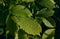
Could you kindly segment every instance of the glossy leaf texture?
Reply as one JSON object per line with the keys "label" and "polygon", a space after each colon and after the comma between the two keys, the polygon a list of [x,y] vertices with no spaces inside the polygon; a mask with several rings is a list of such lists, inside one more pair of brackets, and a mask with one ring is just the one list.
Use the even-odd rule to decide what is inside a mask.
{"label": "glossy leaf texture", "polygon": [[41,9],[41,10],[37,12],[37,16],[49,17],[54,15],[54,10],[45,8]]}
{"label": "glossy leaf texture", "polygon": [[52,0],[41,0],[39,3],[40,5],[47,8],[52,8],[50,9],[55,8],[55,4],[54,0],[50,1]]}
{"label": "glossy leaf texture", "polygon": [[10,18],[12,17],[9,17],[6,23],[7,27],[7,30],[11,32],[12,33],[16,32],[17,31],[17,27],[15,22]]}
{"label": "glossy leaf texture", "polygon": [[13,21],[19,25],[20,27],[21,28],[26,32],[29,34],[36,35],[40,35],[40,34],[42,31],[41,25],[38,23],[36,23],[38,22],[34,20],[34,19],[26,17],[17,17],[19,16],[15,17],[17,16],[13,16],[11,17]]}
{"label": "glossy leaf texture", "polygon": [[46,18],[42,17],[42,20],[45,25],[49,28],[55,28],[56,27],[56,23],[55,23],[54,19],[53,19],[50,17]]}
{"label": "glossy leaf texture", "polygon": [[45,31],[42,36],[42,39],[52,39],[54,37],[55,33],[55,29],[49,29]]}
{"label": "glossy leaf texture", "polygon": [[25,16],[30,17],[32,16],[32,13],[29,11],[30,10],[25,7],[21,5],[17,5],[13,7],[12,6],[11,13],[16,16],[21,16],[21,17]]}

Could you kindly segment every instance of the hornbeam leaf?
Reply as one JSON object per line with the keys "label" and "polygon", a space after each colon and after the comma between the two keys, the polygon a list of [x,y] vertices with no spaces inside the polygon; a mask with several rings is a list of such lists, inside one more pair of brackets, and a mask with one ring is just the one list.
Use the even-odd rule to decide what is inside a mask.
{"label": "hornbeam leaf", "polygon": [[51,9],[44,8],[42,9],[39,11],[38,11],[37,15],[47,17],[52,16],[54,13],[55,12]]}
{"label": "hornbeam leaf", "polygon": [[45,31],[42,36],[42,39],[52,39],[54,37],[55,33],[55,29],[49,29]]}
{"label": "hornbeam leaf", "polygon": [[21,5],[17,5],[13,7],[12,6],[11,12],[13,15],[18,16],[28,16],[28,17],[32,16],[32,13],[29,11],[30,10],[25,7]]}
{"label": "hornbeam leaf", "polygon": [[42,20],[45,25],[50,28],[54,28],[56,25],[55,21],[51,18],[50,17],[46,18],[42,17]]}
{"label": "hornbeam leaf", "polygon": [[[38,3],[42,6],[48,8],[55,8],[55,2],[52,0],[53,1],[49,0],[42,0]],[[53,2],[54,2],[54,3],[53,4]]]}
{"label": "hornbeam leaf", "polygon": [[13,16],[11,17],[13,21],[19,25],[20,27],[21,28],[26,32],[29,34],[36,35],[40,35],[40,34],[42,31],[41,25],[37,23],[34,19],[25,17],[19,17]]}

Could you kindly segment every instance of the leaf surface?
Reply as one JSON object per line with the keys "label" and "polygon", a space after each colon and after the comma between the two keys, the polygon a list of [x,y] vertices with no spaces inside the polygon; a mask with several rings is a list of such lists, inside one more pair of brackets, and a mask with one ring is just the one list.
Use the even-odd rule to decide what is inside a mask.
{"label": "leaf surface", "polygon": [[[55,4],[54,0],[50,1],[52,0],[42,0],[38,3],[42,6],[48,8],[55,8]],[[52,1],[53,1],[53,2],[52,3]]]}
{"label": "leaf surface", "polygon": [[21,16],[21,17],[25,16],[30,17],[32,16],[32,13],[29,11],[30,10],[25,7],[21,5],[17,5],[13,7],[12,6],[11,13],[16,16]]}
{"label": "leaf surface", "polygon": [[20,28],[21,28],[26,32],[29,34],[35,35],[39,35],[42,31],[41,25],[37,23],[34,19],[25,17],[20,17],[12,16],[12,20],[20,26]]}
{"label": "leaf surface", "polygon": [[48,17],[53,15],[54,13],[55,12],[51,9],[44,8],[42,9],[39,11],[38,11],[37,15],[39,16]]}
{"label": "leaf surface", "polygon": [[55,33],[55,29],[49,29],[45,31],[42,36],[42,39],[52,39],[53,36],[54,38]]}
{"label": "leaf surface", "polygon": [[46,18],[42,17],[42,20],[45,25],[50,28],[54,28],[56,25],[55,21],[51,18],[50,17]]}

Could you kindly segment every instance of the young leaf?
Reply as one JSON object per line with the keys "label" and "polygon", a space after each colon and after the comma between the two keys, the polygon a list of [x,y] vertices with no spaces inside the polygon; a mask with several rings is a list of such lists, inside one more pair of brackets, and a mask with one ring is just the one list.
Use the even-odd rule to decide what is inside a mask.
{"label": "young leaf", "polygon": [[54,13],[55,12],[51,9],[44,8],[40,10],[40,11],[36,14],[40,16],[47,17],[52,16]]}
{"label": "young leaf", "polygon": [[42,17],[42,20],[45,25],[50,28],[54,28],[56,25],[55,21],[51,18],[50,17],[46,18]]}
{"label": "young leaf", "polygon": [[42,39],[52,39],[52,38],[55,34],[55,29],[49,29],[45,31],[42,36]]}
{"label": "young leaf", "polygon": [[12,20],[20,26],[20,28],[21,28],[26,32],[29,34],[35,35],[39,35],[42,31],[41,25],[39,24],[35,21],[33,20],[35,19],[24,17],[20,17],[12,16]]}
{"label": "young leaf", "polygon": [[26,16],[31,17],[32,15],[33,14],[29,11],[30,10],[21,5],[17,5],[13,7],[12,7],[11,11],[12,9],[11,13],[16,16],[22,16],[20,17]]}
{"label": "young leaf", "polygon": [[54,0],[50,1],[52,0],[42,0],[38,3],[42,6],[48,8],[55,8],[55,2],[53,3],[52,1]]}

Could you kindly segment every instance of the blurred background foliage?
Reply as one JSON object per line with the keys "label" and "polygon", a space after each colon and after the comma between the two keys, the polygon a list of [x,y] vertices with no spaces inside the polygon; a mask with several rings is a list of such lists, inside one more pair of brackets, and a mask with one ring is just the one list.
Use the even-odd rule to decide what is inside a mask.
{"label": "blurred background foliage", "polygon": [[[55,39],[59,39],[60,38],[60,30],[59,27],[60,27],[60,0],[0,0],[0,39],[2,39],[2,38],[5,39],[6,38],[6,39],[17,39],[17,37],[20,37],[18,39],[54,39],[55,38]],[[32,25],[33,22],[35,22],[35,21],[33,21],[34,18],[35,20],[37,20],[38,23],[41,24],[42,29],[40,28],[40,31],[37,30],[36,32],[38,31],[38,32],[41,32],[41,30],[42,30],[42,33],[40,33],[41,36],[38,35],[35,35],[36,33],[32,33],[35,32],[34,29],[35,27],[33,29],[31,29],[29,27],[26,27],[26,28],[22,28],[26,30],[22,30],[22,29],[19,30],[18,33],[14,33],[15,31],[17,31],[16,29],[15,23],[14,23],[16,21],[15,19],[12,20],[9,18],[10,16],[14,17],[14,15],[17,16],[17,19],[19,18],[18,16],[24,17],[24,18],[21,18],[23,20],[21,23],[23,23],[25,26],[26,26],[26,24],[28,24],[30,26],[30,25],[35,26],[35,25]],[[33,30],[33,32],[30,33],[30,31],[28,30],[26,28],[30,29],[30,30]],[[24,14],[19,15],[19,12],[21,13],[24,13]],[[24,16],[32,17],[27,19],[27,17]],[[21,6],[17,6],[17,5],[22,5],[22,7]],[[21,9],[26,8],[24,10],[21,10]],[[17,23],[18,24],[17,26],[19,25],[18,22]],[[20,24],[21,25],[20,27],[22,26],[22,24]],[[21,11],[18,11],[18,10],[21,10]],[[7,20],[7,19],[10,19],[10,20]],[[6,21],[8,21],[7,24]],[[37,23],[36,23],[36,26],[37,26]],[[20,7],[19,9],[18,7]],[[32,21],[31,23],[30,21]],[[26,23],[25,25],[24,23]],[[29,22],[30,24],[28,24]],[[9,29],[10,31],[8,31]],[[17,10],[15,11],[15,10]],[[13,13],[11,14],[11,13]],[[25,14],[25,13],[27,13]],[[26,15],[26,14],[28,14]],[[25,18],[25,20],[24,19]],[[14,22],[13,21],[14,20]],[[12,26],[13,25],[13,27]],[[12,12],[11,12],[12,11]],[[23,11],[24,11],[24,12]],[[17,14],[18,13],[18,14]],[[31,15],[32,14],[32,15]],[[12,16],[13,15],[13,16]],[[33,19],[32,19],[33,18]],[[32,20],[31,19],[32,19]],[[26,20],[26,21],[25,20]],[[28,20],[28,21],[27,21]],[[38,28],[37,28],[38,29]],[[26,33],[27,32],[27,33]]]}

